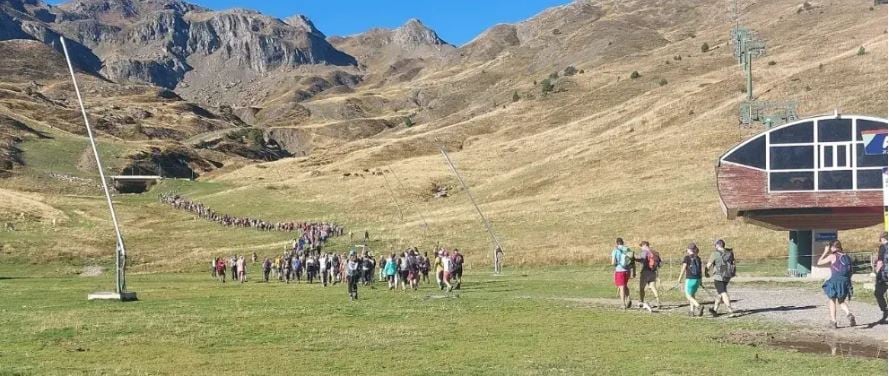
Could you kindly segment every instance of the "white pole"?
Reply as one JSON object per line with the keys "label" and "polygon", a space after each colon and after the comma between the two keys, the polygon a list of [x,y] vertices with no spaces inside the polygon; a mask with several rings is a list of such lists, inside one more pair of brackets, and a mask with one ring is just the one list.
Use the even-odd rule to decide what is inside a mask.
{"label": "white pole", "polygon": [[95,140],[77,83],[72,63],[66,46],[65,37],[60,39],[79,104],[97,165],[100,177],[112,220],[117,240],[116,258],[116,292],[119,294],[125,292],[125,279],[124,274],[126,253],[124,243],[118,223],[115,210],[105,176],[102,163],[100,159]]}

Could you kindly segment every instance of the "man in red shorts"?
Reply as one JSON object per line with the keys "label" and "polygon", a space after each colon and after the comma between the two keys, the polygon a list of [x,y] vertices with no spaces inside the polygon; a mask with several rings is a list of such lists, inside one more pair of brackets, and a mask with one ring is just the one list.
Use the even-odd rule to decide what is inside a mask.
{"label": "man in red shorts", "polygon": [[612,264],[615,268],[614,278],[614,282],[621,300],[623,309],[629,308],[632,304],[629,293],[628,284],[630,277],[630,271],[632,267],[632,263],[634,258],[633,253],[629,248],[625,246],[622,238],[617,238],[615,247],[612,251],[611,258]]}

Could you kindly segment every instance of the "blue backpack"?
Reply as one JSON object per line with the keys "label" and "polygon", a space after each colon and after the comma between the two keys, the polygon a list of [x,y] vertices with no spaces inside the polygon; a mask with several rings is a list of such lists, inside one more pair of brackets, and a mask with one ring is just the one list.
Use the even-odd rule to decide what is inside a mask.
{"label": "blue backpack", "polygon": [[831,270],[832,274],[845,276],[847,277],[851,277],[853,273],[853,264],[852,260],[850,256],[842,252],[835,253],[836,259],[831,265]]}

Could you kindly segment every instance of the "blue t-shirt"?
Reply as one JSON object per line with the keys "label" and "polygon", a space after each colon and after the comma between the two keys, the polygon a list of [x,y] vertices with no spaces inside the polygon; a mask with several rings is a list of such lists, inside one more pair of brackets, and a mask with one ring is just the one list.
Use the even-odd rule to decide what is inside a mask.
{"label": "blue t-shirt", "polygon": [[625,246],[619,246],[614,248],[612,252],[612,264],[615,265],[615,272],[624,272],[628,270],[622,266],[621,263],[622,254],[629,249]]}

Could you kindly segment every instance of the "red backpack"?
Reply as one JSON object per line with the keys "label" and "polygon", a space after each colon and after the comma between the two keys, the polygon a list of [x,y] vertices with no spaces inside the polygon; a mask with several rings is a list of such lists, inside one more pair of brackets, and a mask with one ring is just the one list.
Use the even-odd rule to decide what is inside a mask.
{"label": "red backpack", "polygon": [[649,250],[649,255],[646,261],[649,270],[656,271],[661,265],[661,258],[658,252],[654,250]]}

